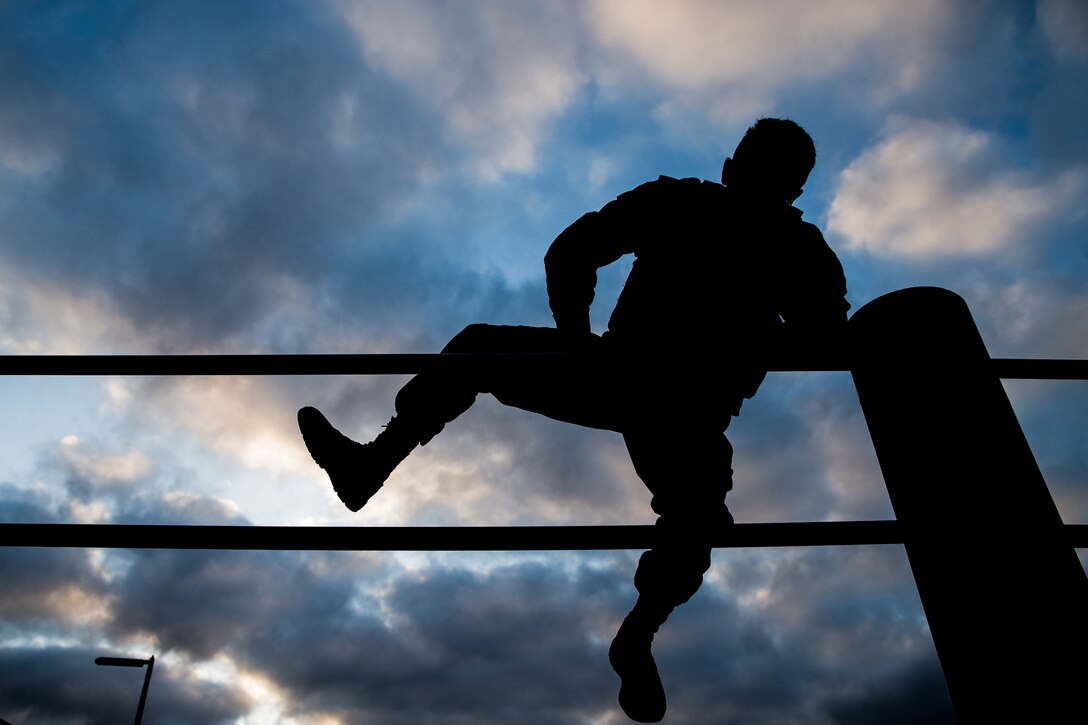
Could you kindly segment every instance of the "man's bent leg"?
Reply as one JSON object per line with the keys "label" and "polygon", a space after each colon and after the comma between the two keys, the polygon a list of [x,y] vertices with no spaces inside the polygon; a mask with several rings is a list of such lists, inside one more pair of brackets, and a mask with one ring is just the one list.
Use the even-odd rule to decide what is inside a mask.
{"label": "man's bent leg", "polygon": [[467,327],[450,341],[442,353],[504,354],[538,354],[565,353],[567,357],[548,368],[529,373],[513,364],[503,371],[493,368],[452,373],[437,371],[418,375],[407,383],[396,396],[396,416],[410,421],[421,433],[420,444],[425,444],[447,424],[469,409],[479,393],[489,393],[505,405],[544,415],[553,419],[599,429],[618,430],[621,423],[630,418],[623,409],[629,402],[629,392],[614,384],[615,371],[608,372],[607,347],[596,337],[597,344],[577,351],[568,351],[564,340],[555,328],[475,324]]}
{"label": "man's bent leg", "polygon": [[[493,369],[454,372],[438,371],[418,374],[398,392],[395,402],[396,414],[373,442],[360,444],[341,434],[314,407],[299,410],[299,426],[312,457],[328,474],[338,495],[350,510],[357,511],[373,496],[396,467],[418,445],[426,444],[450,422],[469,409],[480,392],[493,392],[505,403],[551,415],[551,408],[562,407],[562,401],[579,401],[584,397],[576,393],[562,395],[567,379],[529,380],[515,367],[506,372],[497,372]],[[467,327],[447,344],[442,353],[548,353],[561,351],[561,341],[555,329],[476,324]]]}
{"label": "man's bent leg", "polygon": [[[416,375],[398,392],[395,402],[396,416],[412,421],[413,426],[420,431],[420,444],[426,444],[448,424],[468,410],[481,392],[487,392],[497,374],[492,370],[450,372],[439,370]],[[466,327],[443,348],[442,353],[490,354],[532,352],[555,352],[552,330],[541,328],[474,324]],[[507,377],[518,377],[517,371],[503,374]]]}

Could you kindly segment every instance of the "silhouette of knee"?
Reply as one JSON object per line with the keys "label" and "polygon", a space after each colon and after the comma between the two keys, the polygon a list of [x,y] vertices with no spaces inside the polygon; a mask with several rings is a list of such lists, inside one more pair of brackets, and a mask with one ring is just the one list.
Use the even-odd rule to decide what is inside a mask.
{"label": "silhouette of knee", "polygon": [[484,323],[475,323],[467,326],[460,332],[452,338],[442,352],[455,353],[482,352],[486,351],[488,340],[492,337],[491,332],[492,326]]}
{"label": "silhouette of knee", "polygon": [[677,606],[687,601],[701,586],[705,572],[709,569],[711,562],[711,553],[708,548],[697,546],[680,546],[658,547],[645,553],[641,556],[634,578],[635,589],[641,594],[671,606]]}

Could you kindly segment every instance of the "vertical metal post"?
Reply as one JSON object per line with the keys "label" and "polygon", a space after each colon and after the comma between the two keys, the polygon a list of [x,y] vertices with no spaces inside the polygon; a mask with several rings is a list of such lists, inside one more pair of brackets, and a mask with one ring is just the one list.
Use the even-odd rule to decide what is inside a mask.
{"label": "vertical metal post", "polygon": [[146,662],[146,672],[135,718],[134,725],[141,725],[145,705],[154,664],[155,658],[153,654]]}
{"label": "vertical metal post", "polygon": [[1088,677],[1088,580],[1073,548],[1062,540],[1062,521],[1002,385],[989,366],[989,355],[965,302],[952,292],[937,288],[911,288],[880,297],[857,311],[850,322],[854,360],[853,378],[895,513],[904,533],[905,547],[957,715],[962,723],[1025,722],[1085,722],[1088,717],[1083,693]]}
{"label": "vertical metal post", "polygon": [[152,655],[149,659],[126,658],[116,657],[99,657],[95,659],[95,664],[105,666],[132,667],[147,667],[135,718],[134,725],[141,725],[142,718],[151,678],[155,659]]}

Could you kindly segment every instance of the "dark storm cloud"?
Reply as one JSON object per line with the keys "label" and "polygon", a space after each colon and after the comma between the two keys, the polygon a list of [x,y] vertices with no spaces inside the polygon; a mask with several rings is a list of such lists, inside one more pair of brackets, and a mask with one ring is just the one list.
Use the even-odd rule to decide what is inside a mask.
{"label": "dark storm cloud", "polygon": [[[122,649],[115,651],[70,644],[40,644],[58,641],[80,641],[103,620],[116,616],[111,607],[117,593],[101,564],[90,550],[62,548],[6,548],[0,549],[0,581],[4,582],[0,605],[0,716],[17,725],[24,723],[103,725],[132,717],[142,684],[142,671],[94,666],[94,658],[103,655],[135,656]],[[230,688],[185,677],[160,661],[155,671],[153,691],[148,700],[148,717],[180,723],[229,723],[251,707],[238,692]],[[0,485],[0,519],[6,522],[35,523],[58,523],[61,518],[53,508],[57,504],[46,497]],[[122,642],[134,629],[121,626]]]}
{"label": "dark storm cloud", "polygon": [[[146,551],[134,554],[125,579],[116,585],[117,602],[113,609],[115,635],[122,636],[134,632],[144,632],[153,635],[164,649],[183,651],[198,659],[208,659],[218,652],[234,650],[268,626],[290,628],[313,617],[320,619],[326,602],[332,597],[342,608],[350,598],[353,584],[346,578],[317,582],[302,556],[285,553],[259,553]],[[305,607],[306,601],[319,606]]]}
{"label": "dark storm cloud", "polygon": [[959,722],[952,709],[943,673],[929,661],[906,670],[887,680],[877,680],[867,683],[849,695],[830,697],[823,707],[835,723],[843,725],[868,725],[875,722],[884,725],[914,725],[921,722],[930,725],[954,725]]}
{"label": "dark storm cloud", "polygon": [[295,638],[262,637],[248,652],[255,662],[279,663],[274,671],[280,684],[291,688],[295,704],[344,712],[347,722],[393,723],[427,721],[436,723],[521,721],[535,723],[580,721],[587,712],[609,710],[612,686],[601,640],[590,641],[589,632],[599,635],[601,620],[610,624],[618,612],[615,570],[578,567],[570,574],[535,562],[497,567],[485,574],[456,566],[431,566],[423,573],[398,577],[382,600],[382,621],[373,609],[349,616],[306,618]]}
{"label": "dark storm cloud", "polygon": [[[380,291],[349,300],[371,312],[394,305],[399,294],[415,293],[412,244],[403,245],[395,263],[369,241],[385,221],[398,214],[423,165],[437,164],[443,152],[437,119],[421,118],[403,93],[361,64],[355,42],[334,16],[310,4],[135,3],[106,7],[78,5],[8,5],[0,43],[6,50],[0,78],[0,101],[5,107],[0,143],[23,159],[24,174],[10,170],[0,181],[8,201],[3,207],[4,261],[21,269],[25,280],[45,279],[62,287],[108,295],[123,315],[147,333],[170,327],[170,346],[206,344],[242,333],[278,310],[287,282],[310,283],[347,265],[355,289]],[[400,277],[399,287],[382,283]]]}
{"label": "dark storm cloud", "polygon": [[[0,671],[3,675],[3,683],[0,687],[0,715],[14,725],[114,725],[128,720],[135,713],[144,678],[145,669],[95,666],[94,659],[105,654],[100,650],[77,647],[0,648]],[[160,660],[156,662],[145,708],[145,722],[226,724],[245,714],[251,705],[229,688],[217,684],[192,682],[174,672]],[[105,653],[109,656],[134,656],[127,654]]]}
{"label": "dark storm cloud", "polygon": [[[614,711],[615,680],[605,657],[606,644],[633,598],[634,555],[599,553],[539,556],[475,555],[432,557],[425,567],[406,566],[391,555],[139,550],[112,553],[111,581],[84,556],[60,567],[48,557],[24,559],[20,550],[8,550],[5,574],[10,586],[26,585],[40,609],[34,628],[26,617],[33,604],[4,612],[6,633],[16,624],[47,637],[106,632],[120,653],[128,642],[155,641],[160,661],[171,654],[180,665],[158,668],[166,688],[154,702],[176,714],[176,723],[227,721],[249,707],[240,692],[192,678],[188,668],[221,655],[275,684],[292,714],[335,713],[347,723],[580,722]],[[675,615],[658,637],[659,661],[671,696],[670,722],[770,722],[799,710],[814,713],[813,722],[849,722],[884,703],[916,702],[939,714],[942,700],[935,660],[900,551],[881,548],[792,552],[719,551],[705,589]],[[27,683],[0,703],[12,712],[105,712],[103,703],[79,688],[49,702],[42,691],[57,688],[74,664],[58,665],[54,675],[37,677],[60,661],[81,662],[93,653],[74,647],[8,648],[0,660]],[[246,523],[212,499],[173,497],[136,499],[120,517],[129,522]],[[40,607],[81,580],[104,608],[105,626],[72,621],[71,614]],[[14,518],[49,519],[49,506],[22,496],[3,509]]]}
{"label": "dark storm cloud", "polygon": [[[0,548],[0,580],[3,590],[0,600],[0,636],[15,632],[14,626],[47,626],[54,618],[66,616],[67,600],[57,595],[66,592],[98,597],[107,595],[107,586],[92,565],[88,552],[80,549],[48,548],[5,548]],[[46,499],[7,484],[0,484],[0,521],[16,523],[59,523],[60,518]]]}
{"label": "dark storm cloud", "polygon": [[[405,571],[391,559],[350,554],[140,550],[111,552],[111,578],[82,550],[7,550],[0,563],[12,592],[4,596],[4,632],[17,632],[10,624],[51,637],[73,636],[87,626],[69,619],[79,613],[42,606],[79,587],[85,599],[68,601],[69,608],[93,596],[107,622],[101,628],[115,643],[155,641],[159,656],[170,652],[196,664],[224,654],[283,689],[294,712],[342,711],[349,722],[403,722],[434,717],[434,722],[506,722],[515,717],[530,722],[564,722],[585,710],[610,709],[613,687],[603,645],[630,597],[630,569],[612,564],[555,568],[537,562],[503,565],[485,574],[462,566],[436,564],[421,572]],[[119,507],[114,520],[127,523],[246,524],[245,520],[214,500],[174,495],[164,499],[138,495]],[[63,668],[51,677],[32,678],[3,704],[16,713],[32,713],[37,718],[72,711],[99,713],[110,699],[95,700],[83,689],[64,693],[50,706],[43,692],[63,681]],[[191,685],[155,700],[163,708],[168,701],[179,722],[215,722],[238,713],[241,701]],[[79,658],[84,652],[67,648],[7,650],[4,664],[13,666],[40,653],[31,670],[46,673],[54,660]],[[2,509],[10,520],[57,520],[46,504],[14,491]],[[201,711],[184,697],[207,698]]]}
{"label": "dark storm cloud", "polygon": [[917,707],[905,709],[901,716],[922,723],[933,712],[947,718],[952,708],[902,553],[893,547],[862,547],[842,549],[775,550],[757,551],[729,550],[716,552],[714,572],[721,574],[721,586],[703,589],[675,615],[659,639],[661,670],[673,689],[673,701],[685,701],[677,722],[844,722],[836,708],[864,710],[878,691],[885,701],[918,699]]}
{"label": "dark storm cloud", "polygon": [[502,565],[484,573],[454,564],[433,564],[420,573],[361,562],[356,555],[162,551],[133,551],[123,577],[113,582],[110,632],[120,640],[139,634],[155,637],[161,648],[200,661],[224,652],[248,670],[260,673],[284,690],[294,712],[343,712],[347,722],[510,722],[561,722],[579,718],[581,713],[610,709],[613,684],[604,653],[606,638],[630,598],[629,569],[613,564],[557,568],[536,562]]}

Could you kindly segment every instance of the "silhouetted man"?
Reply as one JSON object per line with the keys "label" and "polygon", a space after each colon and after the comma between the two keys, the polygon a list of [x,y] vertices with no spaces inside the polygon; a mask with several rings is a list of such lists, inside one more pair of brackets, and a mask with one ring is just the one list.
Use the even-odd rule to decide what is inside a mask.
{"label": "silhouetted man", "polygon": [[[400,461],[470,407],[480,392],[490,393],[503,403],[571,423],[622,433],[637,475],[651,491],[659,542],[641,557],[633,580],[639,595],[610,647],[609,660],[621,679],[619,702],[631,719],[654,723],[665,716],[665,696],[651,652],[652,637],[673,609],[693,596],[710,564],[712,536],[733,522],[724,500],[732,485],[732,448],[723,431],[765,378],[765,359],[786,349],[834,344],[846,325],[848,305],[842,267],[816,227],[801,220],[801,212],[792,207],[816,160],[811,137],[792,120],[762,119],[749,129],[723,166],[721,183],[663,177],[642,185],[577,220],[555,239],[544,259],[554,328],[470,325],[450,341],[444,353],[567,353],[566,362],[547,375],[489,369],[465,373],[428,372],[415,377],[397,394],[394,417],[373,442],[363,445],[340,434],[315,408],[303,408],[297,415],[305,443],[349,510],[358,510],[376,493]],[[603,335],[591,333],[589,312],[599,269],[630,253],[637,257]]]}

